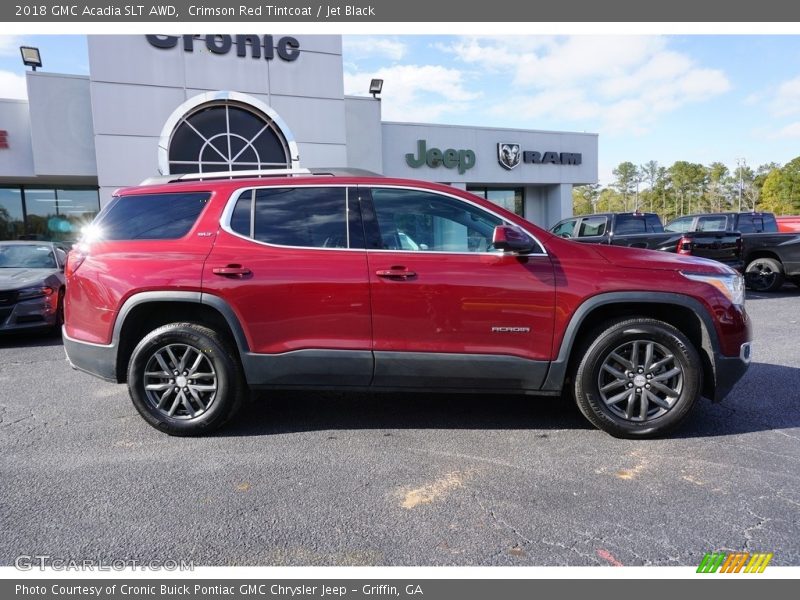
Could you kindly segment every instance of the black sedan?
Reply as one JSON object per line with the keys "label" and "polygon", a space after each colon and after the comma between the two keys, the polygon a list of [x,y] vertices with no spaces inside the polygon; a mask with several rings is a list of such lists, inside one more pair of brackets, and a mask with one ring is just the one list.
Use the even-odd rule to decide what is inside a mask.
{"label": "black sedan", "polygon": [[0,241],[0,333],[44,328],[59,329],[63,321],[64,271],[66,260],[66,250],[54,242],[26,241]]}

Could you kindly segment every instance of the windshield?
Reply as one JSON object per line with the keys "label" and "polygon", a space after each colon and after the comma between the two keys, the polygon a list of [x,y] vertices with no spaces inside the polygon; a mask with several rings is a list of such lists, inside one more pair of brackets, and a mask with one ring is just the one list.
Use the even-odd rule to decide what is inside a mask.
{"label": "windshield", "polygon": [[0,244],[0,268],[50,268],[55,269],[57,265],[51,246],[43,245],[28,245]]}

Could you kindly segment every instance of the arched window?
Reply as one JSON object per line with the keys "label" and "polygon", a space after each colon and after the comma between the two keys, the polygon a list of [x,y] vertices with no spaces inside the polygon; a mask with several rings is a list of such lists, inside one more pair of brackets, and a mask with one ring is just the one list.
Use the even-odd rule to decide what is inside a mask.
{"label": "arched window", "polygon": [[279,168],[289,168],[293,166],[290,144],[275,119],[247,103],[226,99],[200,104],[179,118],[170,135],[168,146],[168,170],[170,174]]}

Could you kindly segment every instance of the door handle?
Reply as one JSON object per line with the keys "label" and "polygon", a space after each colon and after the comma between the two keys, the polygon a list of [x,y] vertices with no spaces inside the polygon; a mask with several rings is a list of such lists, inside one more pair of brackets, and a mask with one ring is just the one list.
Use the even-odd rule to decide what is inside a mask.
{"label": "door handle", "polygon": [[385,269],[377,270],[376,274],[378,277],[397,280],[405,280],[416,277],[416,273],[408,270],[404,267],[393,267],[390,269]]}
{"label": "door handle", "polygon": [[225,267],[216,267],[212,269],[212,274],[223,276],[223,277],[240,278],[251,274],[252,273],[250,269],[239,265],[232,264]]}

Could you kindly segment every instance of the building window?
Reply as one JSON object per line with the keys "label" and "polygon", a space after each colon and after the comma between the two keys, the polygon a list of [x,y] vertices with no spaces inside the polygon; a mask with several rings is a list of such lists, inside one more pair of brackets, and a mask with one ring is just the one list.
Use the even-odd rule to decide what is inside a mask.
{"label": "building window", "polygon": [[22,194],[21,188],[0,188],[0,240],[12,240],[17,239],[25,233]]}
{"label": "building window", "polygon": [[0,240],[29,239],[33,240],[76,241],[80,236],[80,231],[83,226],[90,223],[99,210],[99,196],[97,188],[54,188],[19,186],[0,188]]}
{"label": "building window", "polygon": [[169,142],[168,161],[170,174],[279,168],[288,168],[292,166],[288,143],[274,120],[252,107],[239,102],[224,100],[201,105],[180,119],[174,129]]}
{"label": "building window", "polygon": [[524,216],[524,197],[523,188],[508,188],[492,187],[468,186],[467,191],[492,202],[520,216]]}

